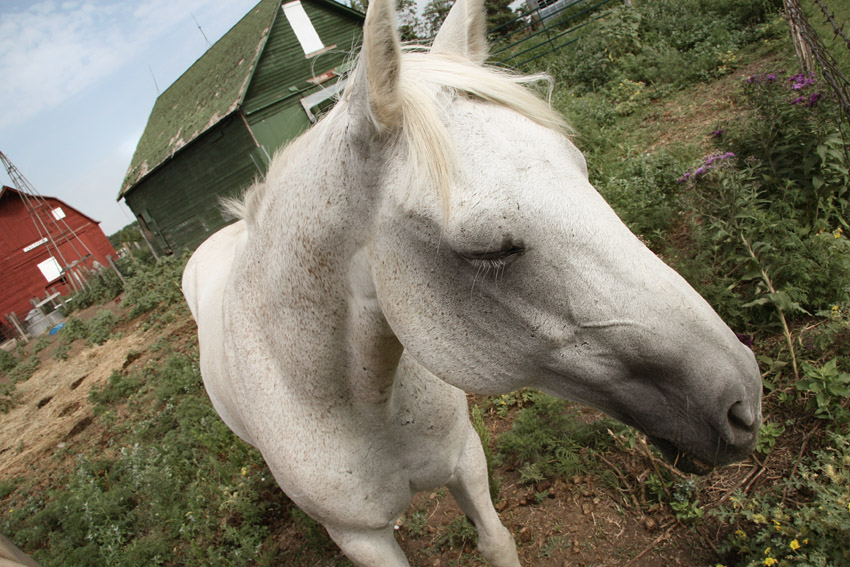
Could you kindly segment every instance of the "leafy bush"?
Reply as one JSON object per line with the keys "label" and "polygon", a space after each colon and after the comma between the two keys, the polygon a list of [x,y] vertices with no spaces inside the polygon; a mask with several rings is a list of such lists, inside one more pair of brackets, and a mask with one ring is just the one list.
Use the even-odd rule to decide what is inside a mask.
{"label": "leafy bush", "polygon": [[[690,206],[697,212],[691,230],[702,264],[714,266],[708,278],[730,291],[734,289],[737,300],[752,312],[745,318],[764,325],[776,310],[789,317],[823,311],[846,300],[850,284],[850,243],[843,233],[850,206],[848,187],[850,180],[850,162],[841,142],[846,127],[836,120],[836,105],[816,90],[816,78],[798,75],[783,79],[772,73],[749,78],[743,98],[751,106],[753,119],[728,129],[719,140],[731,159],[705,163],[682,179],[692,185]],[[723,314],[740,318],[741,312]]]}
{"label": "leafy bush", "polygon": [[[714,78],[731,72],[737,63],[737,53],[742,46],[766,31],[760,26],[781,9],[781,0],[767,0],[747,3],[733,0],[717,3],[700,0],[655,0],[634,3],[633,7],[623,6],[615,8],[603,19],[592,25],[593,30],[582,37],[579,42],[555,57],[556,64],[550,63],[550,70],[559,82],[579,93],[590,92],[612,94],[617,103],[623,105],[622,94],[618,100],[616,91],[624,85],[644,84],[641,95],[645,100],[656,90],[680,89],[696,81]],[[630,110],[630,105],[624,105],[620,111]],[[640,102],[633,99],[634,109]]]}
{"label": "leafy bush", "polygon": [[660,151],[653,153],[635,152],[627,155],[622,166],[615,173],[597,183],[599,191],[617,212],[633,232],[642,236],[654,249],[663,249],[678,214],[678,194],[681,188],[671,173],[681,167],[681,162],[668,152]]}
{"label": "leafy bush", "polygon": [[110,269],[106,268],[102,268],[86,281],[87,287],[83,290],[75,294],[70,304],[73,309],[83,309],[92,305],[101,303],[115,299],[123,290],[123,283],[119,277]]}
{"label": "leafy bush", "polygon": [[0,372],[6,373],[13,369],[18,363],[18,358],[14,354],[1,349],[0,350]]}
{"label": "leafy bush", "polygon": [[[732,508],[721,508],[713,514],[736,528],[721,549],[748,567],[771,565],[778,567],[797,565],[809,567],[829,567],[850,564],[850,548],[846,545],[850,538],[850,435],[830,434],[832,447],[817,452],[811,462],[800,464],[799,474],[780,483],[776,492],[763,496],[746,497],[740,493],[732,498]],[[782,495],[790,492],[805,501],[793,504]]]}
{"label": "leafy bush", "polygon": [[569,477],[586,470],[587,464],[581,455],[587,451],[607,445],[607,421],[602,421],[586,424],[579,420],[573,412],[568,410],[568,403],[543,393],[531,392],[529,402],[517,414],[511,430],[501,435],[497,441],[498,448],[505,458],[520,470],[521,478],[524,482],[533,483],[552,477]]}
{"label": "leafy bush", "polygon": [[183,269],[188,259],[188,255],[181,256],[169,256],[161,258],[154,266],[142,266],[133,277],[128,279],[125,289],[125,296],[121,305],[130,309],[129,317],[133,318],[145,313],[161,309],[164,310],[173,305],[180,304],[184,302],[180,285]]}
{"label": "leafy bush", "polygon": [[85,322],[78,318],[71,315],[66,321],[64,326],[60,332],[61,339],[63,343],[69,344],[78,339],[88,339],[89,329]]}
{"label": "leafy bush", "polygon": [[36,356],[31,356],[23,360],[19,361],[17,365],[10,371],[7,374],[12,384],[28,380],[32,375],[40,364],[40,359]]}
{"label": "leafy bush", "polygon": [[117,321],[113,313],[108,310],[101,310],[87,322],[86,327],[87,335],[89,344],[95,344],[100,345],[107,341],[116,325]]}
{"label": "leafy bush", "polygon": [[96,405],[96,409],[97,413],[103,413],[107,407],[124,400],[137,391],[144,385],[145,381],[143,377],[134,373],[126,376],[119,372],[113,371],[109,377],[108,382],[101,387],[94,387],[89,391],[88,400]]}

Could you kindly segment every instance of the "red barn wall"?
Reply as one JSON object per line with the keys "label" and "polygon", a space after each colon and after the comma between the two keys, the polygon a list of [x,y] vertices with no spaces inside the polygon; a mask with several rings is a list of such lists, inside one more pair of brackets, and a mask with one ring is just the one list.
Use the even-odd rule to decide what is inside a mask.
{"label": "red barn wall", "polygon": [[[39,241],[42,237],[33,222],[21,196],[16,190],[3,187],[0,196],[0,318],[5,319],[5,315],[14,312],[22,322],[31,308],[30,298],[42,298],[53,288],[64,295],[74,290],[64,276],[49,283],[38,267],[39,263],[49,258],[55,249],[47,244],[42,244],[24,253],[25,248]],[[50,197],[42,197],[46,202],[48,214],[50,210],[61,207],[65,214],[64,223],[58,222],[58,227],[51,222],[46,222],[47,228],[55,236],[56,229],[65,229],[65,225],[76,234],[77,238],[70,238],[68,242],[56,237],[61,254],[69,264],[82,256],[86,259],[82,263],[91,268],[95,260],[103,266],[108,266],[106,255],[115,257],[116,252],[97,222],[58,199]],[[61,264],[61,258],[57,257],[57,261]]]}

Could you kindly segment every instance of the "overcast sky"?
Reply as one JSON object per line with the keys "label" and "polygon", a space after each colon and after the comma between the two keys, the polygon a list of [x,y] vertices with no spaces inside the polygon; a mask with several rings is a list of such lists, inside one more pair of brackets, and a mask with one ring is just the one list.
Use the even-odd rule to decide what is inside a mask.
{"label": "overcast sky", "polygon": [[[100,222],[107,236],[133,220],[130,210],[115,201],[120,185],[158,93],[173,83],[208,47],[195,19],[213,44],[260,0],[0,0],[0,149],[42,196],[54,196]],[[12,185],[4,168],[0,168],[0,184]]]}

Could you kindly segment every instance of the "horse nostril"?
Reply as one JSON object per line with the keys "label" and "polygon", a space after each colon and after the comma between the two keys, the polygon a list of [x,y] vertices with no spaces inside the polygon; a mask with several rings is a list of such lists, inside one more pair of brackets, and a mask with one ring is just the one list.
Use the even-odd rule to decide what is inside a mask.
{"label": "horse nostril", "polygon": [[749,406],[740,401],[736,401],[731,407],[728,412],[728,420],[733,429],[740,429],[750,433],[756,425],[756,416]]}

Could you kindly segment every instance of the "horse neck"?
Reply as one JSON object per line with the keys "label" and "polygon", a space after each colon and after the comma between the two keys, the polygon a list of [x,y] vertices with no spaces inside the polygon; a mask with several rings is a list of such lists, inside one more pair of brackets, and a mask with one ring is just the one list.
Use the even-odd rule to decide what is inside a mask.
{"label": "horse neck", "polygon": [[362,140],[351,140],[345,133],[345,121],[321,125],[294,144],[284,155],[276,157],[267,176],[265,202],[252,225],[246,253],[237,270],[237,288],[244,284],[260,293],[240,294],[238,310],[245,309],[256,328],[275,329],[267,336],[288,386],[306,392],[312,400],[347,395],[377,404],[388,399],[402,349],[380,310],[371,276],[369,249],[378,195],[375,171],[380,167],[362,146]]}

